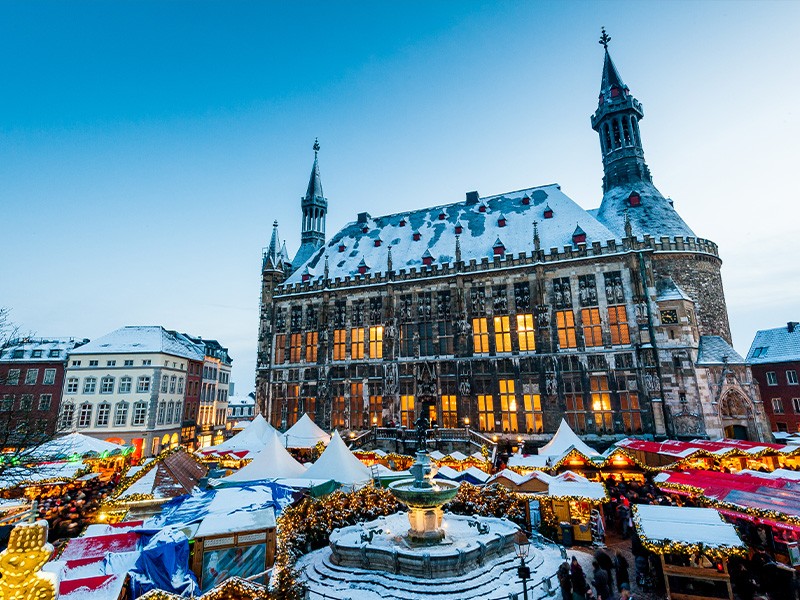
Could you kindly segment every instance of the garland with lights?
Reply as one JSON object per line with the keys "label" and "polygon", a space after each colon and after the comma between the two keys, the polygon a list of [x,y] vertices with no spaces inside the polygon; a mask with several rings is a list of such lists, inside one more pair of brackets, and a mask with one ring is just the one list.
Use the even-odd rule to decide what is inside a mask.
{"label": "garland with lights", "polygon": [[[272,598],[265,586],[245,580],[239,577],[231,577],[200,596],[194,597],[198,600],[268,600]],[[161,590],[151,590],[140,596],[140,600],[180,600],[185,597]]]}
{"label": "garland with lights", "polygon": [[524,525],[526,521],[526,505],[528,501],[526,497],[498,484],[481,487],[475,486],[468,483],[461,483],[458,493],[453,500],[443,506],[444,510],[461,515],[476,515],[494,517],[504,517],[520,525]]}
{"label": "garland with lights", "polygon": [[[109,505],[113,505],[121,503],[142,500],[152,499],[152,495],[146,494],[133,494],[121,500],[120,496],[130,487],[166,459],[176,453],[184,450],[180,445],[176,447],[164,450],[148,463],[131,476],[123,476],[120,481],[110,496],[102,504]],[[202,461],[192,454],[187,453],[197,464],[203,465]]]}

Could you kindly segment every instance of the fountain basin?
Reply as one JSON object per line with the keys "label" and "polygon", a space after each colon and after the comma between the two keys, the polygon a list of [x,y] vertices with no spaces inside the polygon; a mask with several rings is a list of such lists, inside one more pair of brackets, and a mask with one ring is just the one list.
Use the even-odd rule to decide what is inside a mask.
{"label": "fountain basin", "polygon": [[388,487],[390,491],[397,499],[411,508],[437,508],[452,500],[458,493],[459,483],[435,479],[429,481],[430,487],[416,487],[414,479],[407,479],[391,483]]}

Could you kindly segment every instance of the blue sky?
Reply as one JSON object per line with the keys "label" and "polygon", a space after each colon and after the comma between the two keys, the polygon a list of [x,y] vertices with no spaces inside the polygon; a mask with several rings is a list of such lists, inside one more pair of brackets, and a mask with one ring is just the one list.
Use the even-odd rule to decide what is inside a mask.
{"label": "blue sky", "polygon": [[799,3],[741,2],[432,2],[25,2],[0,2],[0,189],[4,259],[0,264],[0,306],[11,307],[14,321],[37,334],[95,337],[125,324],[159,324],[218,339],[232,350],[237,393],[252,388],[257,330],[260,255],[276,218],[292,254],[299,243],[299,200],[307,185],[314,137],[320,137],[323,186],[329,201],[328,232],[333,232],[365,208],[373,215],[461,200],[469,189],[485,195],[554,182],[586,209],[600,204],[602,172],[598,141],[588,122],[599,90],[602,49],[596,42],[602,24],[613,38],[610,49],[624,80],[646,109],[641,132],[654,181],[698,234],[719,243],[735,347],[745,353],[756,330],[799,319],[797,160],[800,155]]}

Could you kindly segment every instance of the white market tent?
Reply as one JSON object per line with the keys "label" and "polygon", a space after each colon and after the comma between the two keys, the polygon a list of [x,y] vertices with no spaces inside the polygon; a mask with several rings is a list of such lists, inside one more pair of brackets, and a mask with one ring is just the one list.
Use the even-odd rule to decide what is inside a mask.
{"label": "white market tent", "polygon": [[560,458],[573,449],[588,457],[599,457],[602,455],[582,441],[574,432],[564,418],[562,420],[557,431],[551,440],[537,451],[540,456],[555,457]]}
{"label": "white market tent", "polygon": [[633,506],[633,516],[637,531],[641,537],[655,544],[668,542],[694,546],[701,543],[707,548],[745,548],[744,544],[738,535],[734,526],[724,521],[718,511],[712,508],[699,508],[640,504]]}
{"label": "white market tent", "polygon": [[264,447],[270,437],[276,430],[266,421],[262,415],[257,415],[249,425],[243,430],[224,442],[216,446],[204,448],[199,451],[204,455],[216,454],[221,455],[235,453],[250,453],[254,454],[260,451]]}
{"label": "white market tent", "polygon": [[606,489],[602,483],[590,481],[586,478],[578,474],[571,471],[567,471],[557,476],[551,478],[549,482],[547,495],[555,497],[565,497],[584,498],[597,501],[605,501],[608,499]]}
{"label": "white market tent", "polygon": [[342,485],[356,485],[363,484],[371,479],[371,470],[357,458],[353,454],[347,447],[338,432],[335,431],[326,449],[315,463],[305,472],[304,477],[310,479],[333,480]]}
{"label": "white market tent", "polygon": [[313,448],[320,441],[327,445],[331,440],[331,436],[314,423],[307,413],[304,413],[302,417],[290,428],[286,432],[283,436],[286,448]]}
{"label": "white market tent", "polygon": [[250,463],[229,476],[223,478],[222,482],[246,482],[257,481],[266,479],[303,478],[306,472],[307,468],[292,457],[282,445],[279,434],[273,429],[268,435],[268,439],[262,450],[258,452]]}
{"label": "white market tent", "polygon": [[120,453],[124,450],[123,446],[102,440],[76,432],[75,432],[50,440],[24,453],[23,460],[28,458],[38,460],[77,456],[83,457],[87,456],[116,453]]}

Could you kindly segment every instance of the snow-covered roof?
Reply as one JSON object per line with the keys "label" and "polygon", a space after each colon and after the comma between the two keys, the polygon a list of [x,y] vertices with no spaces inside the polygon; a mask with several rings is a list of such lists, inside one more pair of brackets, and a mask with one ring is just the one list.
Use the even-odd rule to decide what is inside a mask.
{"label": "snow-covered roof", "polygon": [[566,453],[573,449],[578,451],[588,457],[601,456],[599,452],[590,447],[581,440],[574,432],[563,417],[556,432],[550,441],[537,451],[540,456],[556,457],[561,457]]}
{"label": "snow-covered roof", "polygon": [[800,361],[800,325],[794,323],[778,328],[757,331],[747,356],[747,362],[752,364],[775,363],[783,362]]}
{"label": "snow-covered roof", "polygon": [[508,464],[509,467],[525,468],[530,468],[539,469],[548,467],[548,456],[532,455],[527,455],[516,453],[509,457]]}
{"label": "snow-covered roof", "polygon": [[229,476],[222,479],[223,482],[244,482],[268,479],[299,478],[303,477],[306,471],[306,467],[293,458],[283,446],[278,433],[271,427],[267,434],[267,439],[263,448],[258,452],[250,463]]}
{"label": "snow-covered roof", "polygon": [[745,364],[744,358],[735,351],[724,339],[719,336],[711,335],[700,336],[697,365],[722,365],[726,360],[728,364]]}
{"label": "snow-covered roof", "polygon": [[599,501],[603,501],[607,499],[606,489],[602,483],[587,481],[577,481],[554,478],[549,484],[548,491],[548,495],[555,497],[567,497],[586,498]]}
{"label": "snow-covered roof", "polygon": [[125,326],[77,348],[70,355],[156,353],[162,353],[185,358],[202,361],[204,357],[204,347],[194,343],[181,333],[168,331],[160,326]]}
{"label": "snow-covered roof", "polygon": [[228,407],[241,406],[255,406],[255,400],[252,396],[248,395],[238,395],[234,396],[228,396]]}
{"label": "snow-covered roof", "polygon": [[84,469],[85,465],[81,462],[54,462],[38,464],[32,467],[14,467],[4,470],[0,479],[0,489],[5,489],[15,487],[22,484],[32,484],[45,481],[51,482],[60,481],[69,481],[75,478],[78,472]]}
{"label": "snow-covered roof", "polygon": [[[545,252],[554,247],[574,246],[572,236],[577,225],[585,232],[587,245],[597,241],[603,243],[620,238],[563,193],[558,185],[552,184],[482,198],[478,201],[464,201],[378,217],[369,217],[363,222],[353,221],[331,237],[329,241],[305,263],[317,274],[310,281],[323,277],[324,255],[328,255],[330,279],[350,277],[358,274],[358,266],[363,259],[372,273],[386,272],[388,252],[391,247],[394,270],[423,267],[422,255],[429,251],[435,264],[454,263],[456,223],[464,227],[459,239],[463,262],[494,257],[494,244],[499,238],[507,254],[531,253],[533,249],[533,221],[537,220],[541,247]],[[285,281],[288,285],[302,282],[302,264],[293,264],[294,273]],[[546,205],[552,209],[552,218],[543,218]],[[414,232],[419,232],[419,240],[414,240]],[[486,207],[485,213],[480,211],[481,204]],[[528,204],[523,201],[527,196]]]}
{"label": "snow-covered roof", "polygon": [[686,292],[681,287],[677,285],[671,277],[666,276],[658,279],[656,287],[657,294],[656,301],[682,300],[692,300]]}
{"label": "snow-covered roof", "polygon": [[23,338],[10,341],[6,347],[0,349],[0,362],[63,362],[71,351],[76,347],[89,341],[88,339],[78,340],[71,338]]}
{"label": "snow-covered roof", "polygon": [[[199,462],[182,448],[160,459],[149,462],[135,473],[141,473],[138,478],[125,488],[118,490],[116,499],[123,501],[140,494],[150,496],[154,499],[169,499],[190,493],[197,488],[200,481],[208,472],[207,467]],[[128,477],[132,476],[129,470]]]}
{"label": "snow-covered roof", "polygon": [[222,455],[235,452],[243,452],[255,454],[263,449],[275,430],[264,418],[260,413],[241,431],[219,445],[204,448],[199,451],[201,455],[208,455],[215,454]]}
{"label": "snow-covered roof", "polygon": [[344,485],[357,485],[367,482],[371,477],[371,470],[357,458],[353,454],[347,447],[338,432],[335,431],[326,449],[315,463],[308,468],[304,475],[305,478],[332,480]]}
{"label": "snow-covered roof", "polygon": [[95,455],[119,453],[125,450],[123,446],[75,432],[50,440],[25,453],[25,456],[35,459],[50,459],[77,456],[81,457]]}
{"label": "snow-covered roof", "polygon": [[639,504],[634,506],[634,522],[640,537],[656,544],[667,541],[691,545],[702,543],[706,548],[741,548],[745,547],[732,524],[725,522],[716,509]]}
{"label": "snow-covered roof", "polygon": [[300,419],[290,428],[283,435],[285,442],[287,448],[313,448],[317,443],[321,441],[325,444],[329,443],[331,436],[323,430],[311,420],[307,413],[304,413]]}

